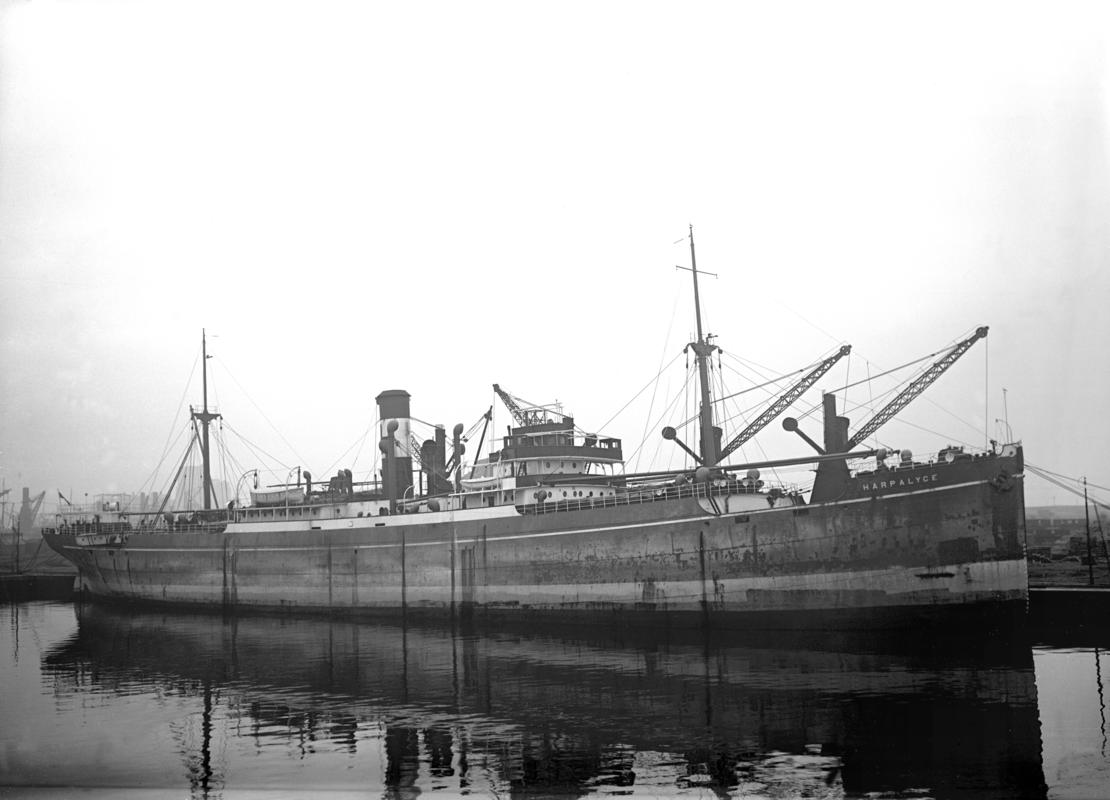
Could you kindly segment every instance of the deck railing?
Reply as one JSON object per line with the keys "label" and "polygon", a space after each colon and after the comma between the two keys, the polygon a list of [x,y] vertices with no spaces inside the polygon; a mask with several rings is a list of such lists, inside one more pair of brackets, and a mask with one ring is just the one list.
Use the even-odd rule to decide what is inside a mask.
{"label": "deck railing", "polygon": [[[767,490],[764,485],[742,480],[652,487],[648,486],[630,488],[624,493],[616,495],[555,500],[514,506],[521,515],[536,515],[647,504],[680,499],[705,499],[737,494],[761,495],[770,498],[797,495],[797,487],[777,486]],[[56,528],[43,528],[44,532],[71,535],[111,533],[218,533],[226,528],[226,522],[211,521],[206,523],[198,522],[175,522],[171,527],[164,524],[141,524],[133,526],[129,523],[109,522],[91,522],[63,525]]]}
{"label": "deck railing", "polygon": [[122,534],[179,533],[216,533],[221,532],[226,528],[227,522],[189,523],[175,523],[171,526],[148,524],[133,525],[127,522],[87,522],[41,528],[43,533],[54,535],[72,535]]}
{"label": "deck railing", "polygon": [[723,482],[695,483],[662,487],[630,487],[626,493],[609,496],[555,500],[515,506],[522,515],[535,515],[653,503],[678,499],[705,499],[734,494],[762,494],[769,498],[798,494],[795,487],[773,487],[765,492],[761,481],[758,487],[753,483],[737,480]]}

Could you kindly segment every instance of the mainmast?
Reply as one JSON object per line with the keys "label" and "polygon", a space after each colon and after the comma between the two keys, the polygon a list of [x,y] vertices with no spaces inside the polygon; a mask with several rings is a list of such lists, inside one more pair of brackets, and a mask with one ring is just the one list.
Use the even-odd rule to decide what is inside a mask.
{"label": "mainmast", "polygon": [[203,411],[192,411],[192,417],[201,423],[202,429],[203,496],[204,510],[212,509],[212,489],[209,438],[209,424],[212,420],[220,418],[220,414],[209,411],[207,403],[207,367],[206,362],[209,357],[206,352],[206,340],[205,331],[202,327],[202,376],[203,398]]}
{"label": "mainmast", "polygon": [[709,368],[709,359],[713,352],[719,348],[707,342],[703,334],[694,237],[691,223],[690,231],[691,267],[693,279],[696,319],[697,341],[689,344],[695,353],[699,376],[701,395],[701,401],[699,417],[700,425],[700,451],[703,464],[707,466],[714,466],[718,460],[718,444],[713,424],[712,409],[712,399],[710,393]]}

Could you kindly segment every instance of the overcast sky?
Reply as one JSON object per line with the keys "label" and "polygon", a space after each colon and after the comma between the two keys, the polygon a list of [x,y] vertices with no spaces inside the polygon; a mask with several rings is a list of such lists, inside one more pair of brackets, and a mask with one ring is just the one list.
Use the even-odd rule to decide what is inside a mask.
{"label": "overcast sky", "polygon": [[[1110,358],[1109,16],[1098,4],[869,4],[157,2],[32,1],[0,3],[0,476],[5,486],[84,493],[146,489],[167,443],[186,427],[180,403],[200,403],[197,357],[202,326],[211,333],[210,391],[232,428],[289,467],[372,470],[374,398],[382,389],[407,388],[417,419],[470,427],[493,401],[494,381],[532,402],[561,401],[581,427],[623,437],[631,468],[661,467],[674,453],[657,428],[683,420],[684,345],[694,333],[686,228],[694,224],[703,286],[705,323],[725,352],[721,373],[727,393],[806,365],[849,342],[854,352],[818,384],[827,391],[930,353],[988,324],[991,333],[878,436],[882,443],[923,453],[1001,438],[1004,388],[1010,426],[1033,464],[1110,487]],[[740,454],[748,459],[805,455],[808,448],[775,424]],[[891,380],[841,392],[855,425]],[[1030,476],[1028,504],[1073,501],[1064,492]],[[756,391],[725,405],[727,416],[754,416],[766,395]],[[611,423],[610,419],[676,355],[672,368]],[[802,422],[819,439],[817,419]]]}

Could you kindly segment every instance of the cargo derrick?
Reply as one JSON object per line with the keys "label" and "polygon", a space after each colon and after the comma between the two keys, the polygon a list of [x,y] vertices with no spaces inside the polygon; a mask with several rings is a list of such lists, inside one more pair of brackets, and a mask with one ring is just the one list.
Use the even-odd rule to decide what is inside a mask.
{"label": "cargo derrick", "polygon": [[550,414],[547,409],[530,404],[527,408],[520,406],[521,400],[508,393],[495,383],[492,388],[505,405],[518,426],[526,426],[539,425],[551,421]]}
{"label": "cargo derrick", "polygon": [[981,338],[985,338],[988,332],[988,326],[982,326],[970,337],[958,343],[881,410],[877,413],[848,440],[844,450],[849,450],[870,436],[918,396],[960,358]]}
{"label": "cargo derrick", "polygon": [[718,459],[722,461],[753,437],[774,419],[780,415],[810,388],[842,358],[850,353],[851,345],[845,345],[835,354],[826,359],[780,396],[758,417],[738,434],[722,449]]}
{"label": "cargo derrick", "polygon": [[[870,436],[903,409],[933,383],[980,339],[985,337],[989,330],[987,326],[980,326],[973,335],[957,343],[912,382],[852,435],[848,435],[849,418],[837,415],[835,395],[823,394],[824,448],[819,447],[798,428],[796,418],[786,418],[783,422],[784,429],[796,432],[820,453],[846,453]],[[850,476],[845,460],[822,461],[818,466],[810,502],[821,502],[841,499],[847,490]]]}

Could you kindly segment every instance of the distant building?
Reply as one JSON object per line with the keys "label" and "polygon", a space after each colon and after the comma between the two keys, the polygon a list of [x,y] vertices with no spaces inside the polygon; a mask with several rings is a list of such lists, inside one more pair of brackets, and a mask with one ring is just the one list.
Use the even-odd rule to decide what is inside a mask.
{"label": "distant building", "polygon": [[[1087,552],[1087,519],[1082,505],[1072,506],[1052,506],[1032,507],[1026,508],[1026,527],[1030,555],[1039,554],[1057,558],[1070,555],[1085,557]],[[1092,544],[1092,552],[1102,554],[1100,533],[1093,510],[1090,517]]]}
{"label": "distant building", "polygon": [[[200,509],[204,507],[203,502],[203,467],[191,465],[182,471],[174,491],[171,502],[172,510]],[[212,508],[224,507],[231,498],[231,489],[225,481],[213,477],[213,482]]]}

